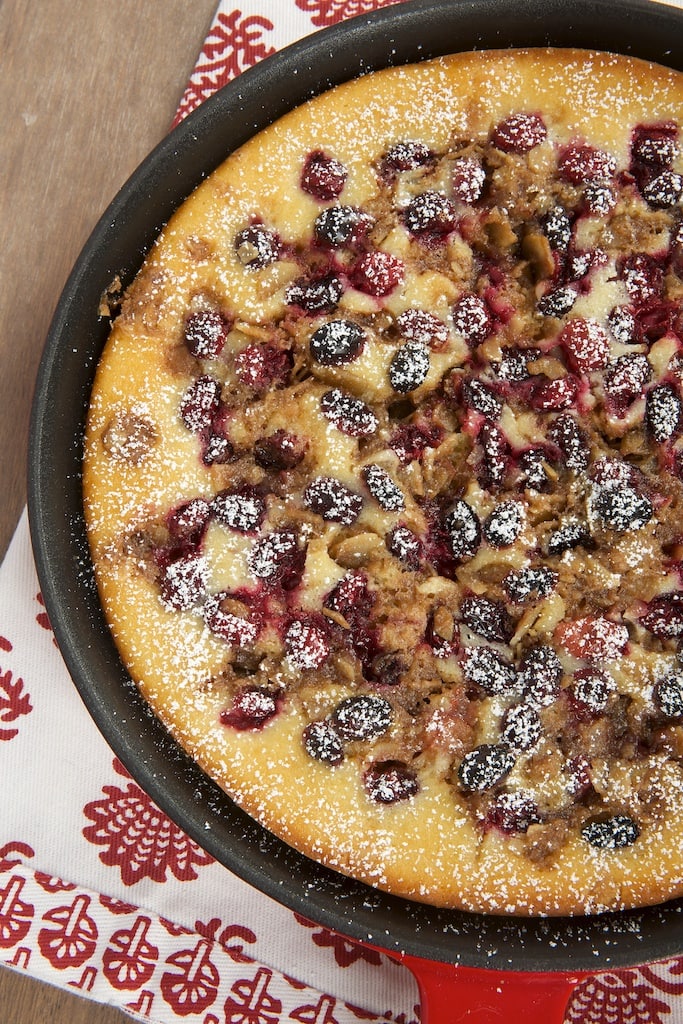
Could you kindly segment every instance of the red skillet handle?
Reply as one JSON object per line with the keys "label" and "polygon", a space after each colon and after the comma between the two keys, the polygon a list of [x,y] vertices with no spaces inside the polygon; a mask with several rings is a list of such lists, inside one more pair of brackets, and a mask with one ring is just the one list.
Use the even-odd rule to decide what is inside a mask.
{"label": "red skillet handle", "polygon": [[528,1024],[562,1024],[570,995],[581,976],[562,973],[535,973],[481,969],[455,966],[402,954],[400,960],[415,976],[420,991],[421,1013],[421,1024],[493,1024],[513,1021]]}

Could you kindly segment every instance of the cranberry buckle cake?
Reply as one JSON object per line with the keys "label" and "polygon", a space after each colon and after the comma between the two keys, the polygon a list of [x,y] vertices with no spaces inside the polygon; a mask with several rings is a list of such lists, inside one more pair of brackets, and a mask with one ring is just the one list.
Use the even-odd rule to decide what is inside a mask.
{"label": "cranberry buckle cake", "polygon": [[182,745],[240,806],[299,851],[375,887],[436,905],[519,915],[582,914],[655,903],[683,894],[683,494],[683,154],[683,80],[678,73],[634,60],[582,51],[534,50],[467,54],[368,75],[311,101],[261,133],[212,173],[172,218],[125,296],[97,371],[85,441],[84,504],[101,600],[122,658],[147,701]]}

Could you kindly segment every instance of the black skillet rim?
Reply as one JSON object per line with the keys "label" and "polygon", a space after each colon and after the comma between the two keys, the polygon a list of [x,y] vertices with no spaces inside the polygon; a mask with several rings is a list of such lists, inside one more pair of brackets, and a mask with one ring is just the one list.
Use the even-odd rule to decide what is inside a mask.
{"label": "black skillet rim", "polygon": [[192,113],[153,150],[122,188],[95,227],[66,284],[54,314],[37,377],[31,420],[28,478],[29,523],[40,585],[54,632],[69,671],[91,716],[121,762],[156,803],[214,858],[257,889],[322,926],[387,949],[454,964],[518,971],[575,971],[622,967],[682,952],[681,900],[640,911],[615,913],[593,918],[519,920],[440,910],[387,895],[328,870],[293,851],[246,816],[184,754],[146,707],[123,669],[103,619],[92,574],[82,516],[80,468],[83,423],[95,366],[110,324],[97,314],[100,298],[116,275],[127,285],[168,216],[210,170],[260,128],[323,89],[368,71],[462,50],[520,46],[573,46],[622,52],[683,70],[683,10],[647,0],[622,0],[618,5],[598,0],[426,0],[409,0],[319,31],[249,69]]}

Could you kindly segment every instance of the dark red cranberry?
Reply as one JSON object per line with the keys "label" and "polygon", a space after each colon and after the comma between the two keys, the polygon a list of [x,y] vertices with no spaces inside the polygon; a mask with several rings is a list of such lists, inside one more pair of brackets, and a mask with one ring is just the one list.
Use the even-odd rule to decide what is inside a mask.
{"label": "dark red cranberry", "polygon": [[337,198],[343,190],[348,176],[348,170],[341,162],[319,150],[316,150],[308,154],[304,162],[300,179],[300,185],[303,191],[321,201],[327,201]]}
{"label": "dark red cranberry", "polygon": [[234,457],[234,447],[228,437],[223,434],[212,429],[204,439],[203,437],[201,458],[204,465],[209,466],[216,464],[223,465],[231,461]]}
{"label": "dark red cranberry", "polygon": [[673,163],[678,151],[678,127],[673,123],[665,123],[649,125],[638,125],[633,129],[631,144],[631,156],[633,161],[657,167],[668,167]]}
{"label": "dark red cranberry", "polygon": [[658,637],[665,639],[683,637],[683,592],[672,592],[655,598],[648,603],[646,613],[640,618],[640,622],[649,632]]}
{"label": "dark red cranberry", "polygon": [[413,234],[445,235],[449,233],[455,228],[457,217],[454,205],[445,195],[437,191],[429,190],[416,195],[405,208],[402,213],[402,218],[406,228]]}
{"label": "dark red cranberry", "polygon": [[628,531],[640,529],[650,521],[654,513],[654,508],[649,498],[639,493],[629,486],[622,486],[600,488],[594,503],[594,511],[606,528],[622,533]]}
{"label": "dark red cranberry", "polygon": [[491,546],[498,548],[508,547],[516,541],[524,527],[525,519],[525,511],[521,502],[514,500],[508,500],[498,504],[487,517],[483,525],[483,533],[486,540]]}
{"label": "dark red cranberry", "polygon": [[586,436],[572,416],[568,414],[564,414],[555,419],[548,430],[548,440],[559,448],[565,467],[576,472],[581,472],[587,468],[590,460],[590,451]]}
{"label": "dark red cranberry", "polygon": [[294,589],[300,581],[304,570],[306,551],[299,546],[296,534],[291,531],[283,530],[270,533],[256,542],[249,556],[249,569],[257,578],[271,584],[281,584],[285,590]]}
{"label": "dark red cranberry", "polygon": [[477,474],[480,485],[488,489],[495,488],[503,484],[510,460],[510,447],[503,432],[493,423],[486,421],[483,425],[478,435],[478,441],[481,447],[481,463]]}
{"label": "dark red cranberry", "polygon": [[292,354],[288,350],[282,349],[267,343],[251,343],[235,355],[235,369],[237,376],[241,383],[260,393],[276,388],[285,387],[289,382],[292,365]]}
{"label": "dark red cranberry", "polygon": [[588,144],[567,144],[561,151],[558,163],[558,171],[562,179],[574,185],[578,185],[597,180],[606,180],[612,178],[616,171],[616,162],[611,155]]}
{"label": "dark red cranberry", "polygon": [[426,449],[438,447],[443,439],[443,428],[427,422],[403,423],[392,436],[389,442],[389,447],[395,452],[402,464],[406,465],[414,460],[420,461]]}
{"label": "dark red cranberry", "polygon": [[668,382],[653,386],[646,394],[645,421],[655,441],[661,443],[667,441],[679,432],[681,424],[681,417],[683,413],[683,404],[675,388]]}
{"label": "dark red cranberry", "polygon": [[530,826],[541,821],[538,807],[530,795],[521,791],[513,791],[498,794],[488,810],[485,819],[485,826],[492,827],[507,835],[513,835],[527,832]]}
{"label": "dark red cranberry", "polygon": [[664,284],[664,278],[662,267],[653,255],[643,252],[639,252],[618,260],[617,265],[618,278],[624,282],[631,301],[637,305],[643,305],[654,302],[662,295]]}
{"label": "dark red cranberry", "polygon": [[408,308],[397,318],[396,325],[400,334],[405,340],[423,345],[436,350],[440,350],[447,344],[449,335],[447,326],[433,314],[427,311],[416,308]]}
{"label": "dark red cranberry", "polygon": [[387,760],[373,763],[365,772],[363,778],[364,787],[370,798],[377,803],[386,804],[391,804],[411,798],[416,795],[419,790],[419,782],[415,771],[403,762],[396,760]]}
{"label": "dark red cranberry", "polygon": [[500,417],[503,407],[503,400],[492,387],[476,379],[463,381],[463,400],[465,405],[489,419],[496,420]]}
{"label": "dark red cranberry", "polygon": [[295,619],[290,623],[283,638],[285,647],[287,661],[294,667],[301,670],[316,669],[322,666],[329,656],[330,648],[327,637],[323,630],[314,624],[300,619]]}
{"label": "dark red cranberry", "polygon": [[608,257],[605,251],[601,249],[594,249],[585,251],[575,251],[570,253],[568,261],[565,263],[564,272],[565,279],[570,282],[580,282],[593,270],[604,265],[607,261]]}
{"label": "dark red cranberry", "polygon": [[502,348],[501,353],[501,360],[498,364],[494,364],[496,375],[502,380],[516,383],[528,380],[530,376],[528,365],[540,356],[540,350],[535,348],[522,349],[516,348]]}
{"label": "dark red cranberry", "polygon": [[376,297],[382,297],[387,295],[395,289],[404,279],[405,269],[403,261],[392,254],[381,250],[372,250],[360,257],[350,270],[349,277],[353,287],[369,295]]}
{"label": "dark red cranberry", "polygon": [[549,243],[551,248],[559,252],[567,252],[572,236],[572,222],[567,211],[561,205],[553,208],[544,217],[542,223],[543,232]]}
{"label": "dark red cranberry", "polygon": [[656,707],[668,718],[676,718],[683,715],[683,674],[679,671],[672,671],[656,683],[653,689],[653,701]]}
{"label": "dark red cranberry", "polygon": [[320,244],[332,248],[340,248],[352,242],[361,224],[361,215],[354,207],[340,205],[328,207],[319,213],[314,222],[313,228],[315,240]]}
{"label": "dark red cranberry", "polygon": [[537,707],[545,707],[552,703],[559,695],[561,678],[563,671],[561,662],[555,650],[547,644],[537,644],[526,651],[520,663],[519,675],[523,693],[527,701]]}
{"label": "dark red cranberry", "polygon": [[506,744],[483,744],[476,747],[465,755],[458,768],[458,775],[461,787],[466,792],[483,792],[499,784],[513,769],[515,762],[515,756]]}
{"label": "dark red cranberry", "polygon": [[605,819],[593,819],[583,826],[581,833],[583,839],[596,849],[610,850],[623,848],[633,845],[637,840],[640,834],[640,828],[634,819],[624,814],[618,814]]}
{"label": "dark red cranberry", "polygon": [[626,410],[634,400],[641,397],[645,392],[645,388],[652,374],[652,368],[646,356],[640,353],[621,356],[606,368],[604,376],[604,387],[610,401],[617,412]]}
{"label": "dark red cranberry", "polygon": [[184,336],[184,342],[190,352],[199,359],[214,359],[218,357],[223,349],[230,326],[229,322],[219,311],[208,309],[201,309],[189,315],[185,323]]}
{"label": "dark red cranberry", "polygon": [[454,198],[465,204],[471,205],[481,198],[486,180],[486,171],[480,162],[473,157],[460,157],[453,162],[452,169],[452,186]]}
{"label": "dark red cranberry", "polygon": [[565,692],[576,717],[581,720],[590,720],[598,717],[604,713],[611,693],[614,691],[614,684],[611,678],[602,671],[594,667],[578,670],[574,675],[572,682]]}
{"label": "dark red cranberry", "polygon": [[541,116],[534,113],[519,112],[510,115],[500,122],[492,131],[491,140],[496,147],[504,152],[521,154],[529,151],[544,141],[547,135],[547,129]]}
{"label": "dark red cranberry", "polygon": [[583,755],[577,755],[576,757],[570,758],[566,766],[568,775],[567,788],[568,793],[572,796],[575,802],[580,802],[595,792],[592,777],[592,765],[589,759]]}
{"label": "dark red cranberry", "polygon": [[378,428],[378,419],[369,406],[361,400],[345,392],[337,387],[326,392],[321,396],[320,403],[322,413],[338,430],[348,435],[356,437],[364,437],[372,435]]}
{"label": "dark red cranberry", "polygon": [[204,621],[213,634],[224,640],[233,647],[244,648],[251,646],[256,640],[259,629],[258,624],[249,617],[237,613],[231,606],[232,595],[228,593],[222,593],[211,596],[206,602],[203,613]]}
{"label": "dark red cranberry", "polygon": [[387,732],[393,722],[393,710],[391,704],[383,697],[371,694],[361,694],[345,698],[334,710],[331,719],[338,733],[344,742],[365,741],[379,737]]}
{"label": "dark red cranberry", "polygon": [[173,509],[168,515],[167,524],[172,538],[184,545],[194,546],[198,544],[208,523],[211,513],[211,506],[208,501],[200,497],[196,497],[185,502]]}
{"label": "dark red cranberry", "polygon": [[222,725],[229,726],[238,730],[251,730],[260,729],[277,714],[281,700],[280,694],[272,692],[262,687],[254,686],[247,686],[237,692],[229,709],[225,709],[220,715],[220,721]]}
{"label": "dark red cranberry", "polygon": [[466,647],[462,666],[464,679],[467,683],[478,686],[486,693],[492,696],[505,694],[511,691],[516,685],[517,674],[514,666],[495,650],[488,647]]}
{"label": "dark red cranberry", "polygon": [[444,518],[444,525],[453,557],[459,560],[471,557],[475,554],[481,542],[482,533],[478,516],[468,503],[459,498],[451,507]]}
{"label": "dark red cranberry", "polygon": [[198,434],[210,429],[213,420],[219,410],[222,388],[220,382],[214,378],[207,375],[200,375],[186,389],[180,401],[180,415],[183,422],[190,431]]}
{"label": "dark red cranberry", "polygon": [[313,333],[310,340],[310,349],[312,357],[320,364],[326,366],[346,364],[356,359],[362,351],[365,343],[365,335],[362,329],[353,321],[342,319],[337,319],[324,324]]}
{"label": "dark red cranberry", "polygon": [[676,205],[683,194],[683,175],[667,169],[651,179],[642,191],[643,197],[650,205],[656,208],[668,208]]}
{"label": "dark red cranberry", "polygon": [[403,394],[409,393],[417,389],[425,380],[429,372],[430,366],[429,351],[422,342],[407,341],[393,355],[388,372],[390,384],[394,391]]}
{"label": "dark red cranberry", "polygon": [[602,217],[607,217],[615,207],[617,202],[617,196],[612,186],[606,182],[598,181],[590,182],[584,187],[583,194],[583,211],[587,213]]}
{"label": "dark red cranberry", "polygon": [[594,545],[589,529],[585,523],[575,518],[569,518],[548,535],[545,548],[547,555],[559,555],[580,546],[589,549]]}
{"label": "dark red cranberry", "polygon": [[368,581],[364,573],[357,571],[349,571],[335,586],[324,599],[323,606],[343,616],[347,621],[352,622],[357,619],[368,619],[374,603],[374,597],[367,585]]}
{"label": "dark red cranberry", "polygon": [[256,463],[263,468],[268,470],[285,471],[296,467],[303,460],[305,453],[305,443],[295,436],[280,428],[269,436],[257,439],[254,445],[254,458]]}
{"label": "dark red cranberry", "polygon": [[529,488],[539,491],[545,491],[550,486],[550,479],[547,469],[548,464],[546,452],[540,448],[531,448],[523,452],[518,459],[523,478]]}
{"label": "dark red cranberry", "polygon": [[546,566],[532,567],[530,566],[511,571],[503,578],[502,585],[509,600],[515,604],[535,603],[550,595],[554,591],[559,578],[557,572]]}
{"label": "dark red cranberry", "polygon": [[396,143],[382,157],[380,167],[382,175],[390,180],[398,173],[413,170],[431,163],[434,156],[432,150],[423,143],[411,140]]}
{"label": "dark red cranberry", "polygon": [[415,571],[419,568],[423,555],[423,546],[419,537],[405,525],[397,524],[387,535],[386,543],[390,553],[409,569]]}
{"label": "dark red cranberry", "polygon": [[255,223],[239,231],[235,237],[234,246],[238,260],[244,267],[253,270],[261,269],[277,260],[281,251],[281,240],[275,232],[267,228],[263,224]]}
{"label": "dark red cranberry", "polygon": [[212,502],[212,512],[216,519],[221,523],[239,532],[247,533],[255,531],[262,523],[266,513],[266,506],[263,498],[254,492],[253,488],[244,488],[240,490],[228,490],[220,492],[215,496]]}
{"label": "dark red cranberry", "polygon": [[574,620],[565,620],[557,627],[554,635],[557,642],[566,652],[576,658],[594,662],[618,660],[625,651],[629,642],[629,633],[625,625],[598,615],[592,615]]}
{"label": "dark red cranberry", "polygon": [[330,313],[335,310],[344,292],[344,284],[335,272],[330,272],[317,276],[299,278],[289,284],[285,291],[285,302],[289,305],[296,306],[308,314],[315,314]]}
{"label": "dark red cranberry", "polygon": [[608,315],[607,322],[610,330],[615,340],[622,344],[633,344],[638,341],[636,320],[630,309],[626,306],[614,306]]}
{"label": "dark red cranberry", "polygon": [[596,320],[589,318],[576,318],[569,321],[563,328],[559,337],[560,343],[564,348],[571,366],[580,373],[588,373],[606,366],[609,356],[609,341],[605,332],[601,326]]}
{"label": "dark red cranberry", "polygon": [[488,307],[485,301],[475,294],[465,294],[458,300],[453,308],[453,322],[455,330],[464,337],[468,344],[475,347],[487,338],[493,332],[493,321]]}
{"label": "dark red cranberry", "polygon": [[501,739],[515,752],[526,752],[537,746],[542,734],[542,725],[537,709],[529,703],[518,703],[508,708],[504,714],[501,723]]}
{"label": "dark red cranberry", "polygon": [[589,477],[595,483],[604,487],[613,487],[630,486],[634,479],[634,467],[620,459],[602,456],[590,466]]}
{"label": "dark red cranberry", "polygon": [[303,745],[307,753],[314,759],[331,766],[339,765],[344,759],[343,744],[334,726],[329,720],[324,719],[308,724],[303,733]]}
{"label": "dark red cranberry", "polygon": [[173,609],[179,611],[188,610],[194,607],[204,599],[208,581],[208,566],[203,556],[195,551],[182,555],[164,566],[159,579],[159,583],[162,600]]}
{"label": "dark red cranberry", "polygon": [[385,511],[398,512],[403,510],[405,506],[405,499],[401,489],[381,466],[374,464],[368,464],[361,470],[361,475],[371,495]]}
{"label": "dark red cranberry", "polygon": [[476,634],[489,641],[505,643],[509,641],[514,631],[514,626],[502,602],[484,597],[471,596],[463,599],[460,606],[460,614],[465,625]]}
{"label": "dark red cranberry", "polygon": [[535,383],[529,398],[529,403],[532,408],[538,411],[558,411],[569,408],[575,403],[579,389],[579,381],[573,374],[567,374],[566,376],[552,380],[543,377]]}
{"label": "dark red cranberry", "polygon": [[363,500],[360,495],[352,491],[336,478],[320,476],[313,479],[304,492],[303,496],[304,504],[313,512],[321,516],[325,521],[338,523],[346,526],[353,524],[361,512]]}
{"label": "dark red cranberry", "polygon": [[567,286],[559,286],[551,289],[542,295],[537,304],[537,309],[540,314],[547,317],[561,318],[571,311],[577,299],[577,292],[575,287]]}

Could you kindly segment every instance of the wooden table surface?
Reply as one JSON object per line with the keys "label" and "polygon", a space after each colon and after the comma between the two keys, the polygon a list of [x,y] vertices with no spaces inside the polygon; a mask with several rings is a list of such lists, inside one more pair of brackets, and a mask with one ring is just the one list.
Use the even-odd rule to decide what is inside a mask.
{"label": "wooden table surface", "polygon": [[[0,0],[0,285],[0,558],[4,554],[24,505],[28,424],[35,375],[50,319],[69,271],[97,219],[124,181],[167,130],[213,17],[218,0],[86,0]],[[129,1016],[0,968],[0,1021],[4,1024],[123,1024]]]}

